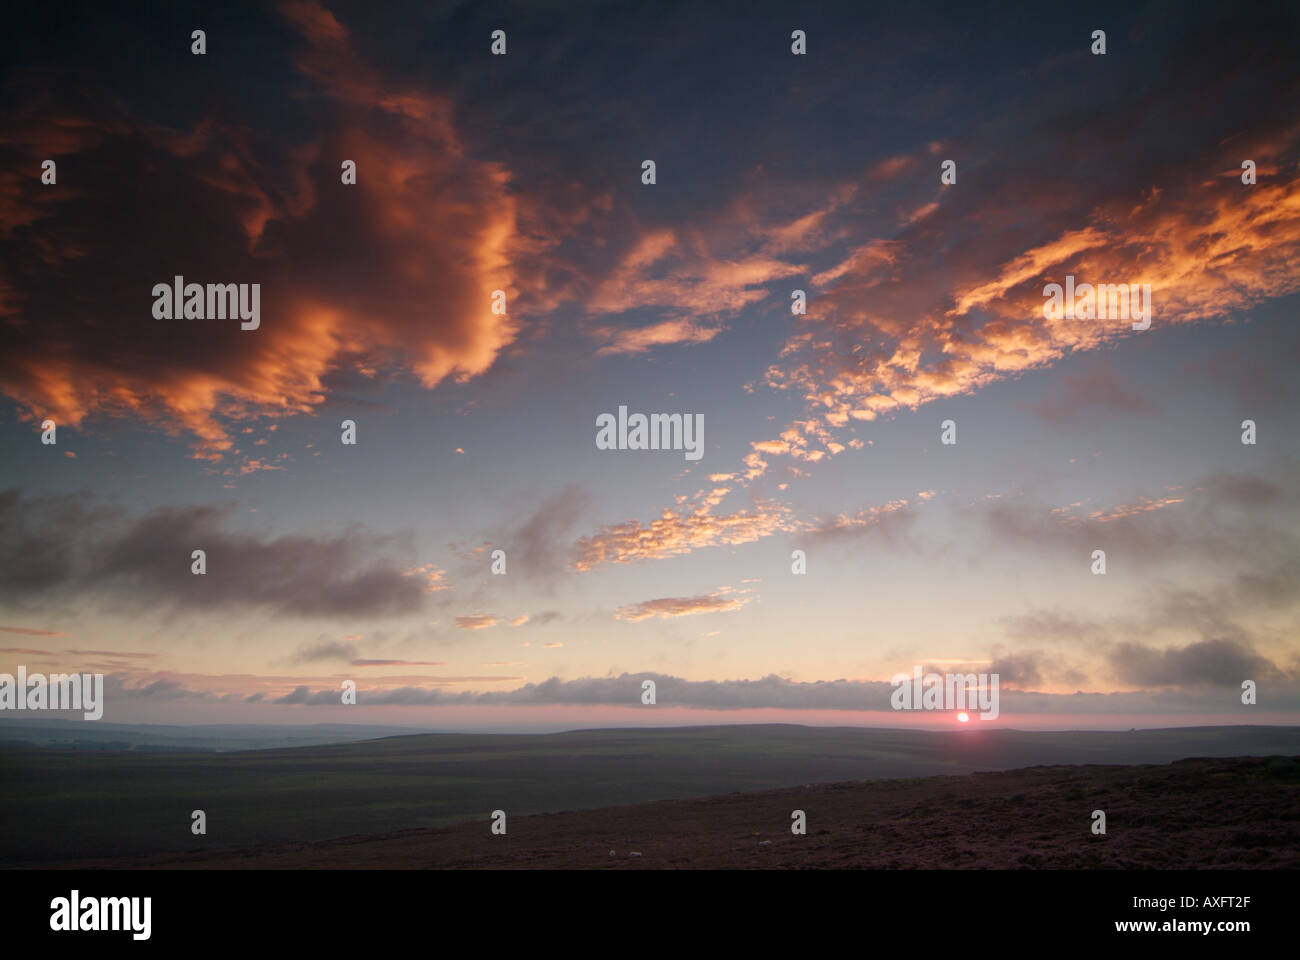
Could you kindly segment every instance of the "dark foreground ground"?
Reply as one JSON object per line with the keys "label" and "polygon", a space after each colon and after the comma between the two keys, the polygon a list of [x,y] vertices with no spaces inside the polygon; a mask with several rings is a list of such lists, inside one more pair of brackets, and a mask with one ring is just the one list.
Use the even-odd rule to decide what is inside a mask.
{"label": "dark foreground ground", "polygon": [[[1300,754],[1300,727],[1239,726],[1109,731],[1036,732],[981,728],[942,731],[754,725],[628,730],[591,730],[539,735],[430,734],[335,744],[227,752],[73,749],[0,743],[0,867],[252,848],[445,827],[484,819],[495,809],[507,810],[512,825],[506,843],[513,843],[528,816],[798,788],[807,784],[943,777],[1044,766],[1165,764],[1188,757],[1294,756]],[[192,835],[191,813],[206,812],[208,834]],[[743,832],[779,830],[780,825],[761,820]],[[633,829],[621,845],[652,840]],[[813,832],[829,825],[814,818]]]}
{"label": "dark foreground ground", "polygon": [[[1186,759],[1163,766],[1041,766],[993,773],[822,784],[769,791],[508,818],[506,836],[491,835],[488,815],[456,825],[313,842],[68,863],[61,866],[129,868],[570,868],[603,869],[790,868],[934,869],[938,868],[1029,869],[1294,869],[1300,866],[1300,757]],[[807,812],[807,836],[790,834],[791,811]],[[1092,812],[1105,810],[1107,835],[1092,834]]]}

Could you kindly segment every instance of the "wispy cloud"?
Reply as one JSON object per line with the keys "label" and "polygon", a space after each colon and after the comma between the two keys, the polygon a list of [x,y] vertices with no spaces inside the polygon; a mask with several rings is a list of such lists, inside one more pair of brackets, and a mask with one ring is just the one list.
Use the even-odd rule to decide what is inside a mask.
{"label": "wispy cloud", "polygon": [[739,609],[754,598],[750,596],[738,594],[729,589],[719,589],[710,594],[690,597],[660,598],[644,601],[618,608],[613,617],[618,619],[636,622],[652,618],[669,618],[709,613],[733,611]]}
{"label": "wispy cloud", "polygon": [[646,523],[634,519],[610,526],[595,534],[580,538],[576,546],[577,556],[574,566],[579,571],[589,570],[603,563],[620,564],[685,554],[705,547],[749,543],[795,527],[792,511],[788,506],[769,501],[757,503],[754,508],[724,515],[703,514],[665,509],[659,518]]}

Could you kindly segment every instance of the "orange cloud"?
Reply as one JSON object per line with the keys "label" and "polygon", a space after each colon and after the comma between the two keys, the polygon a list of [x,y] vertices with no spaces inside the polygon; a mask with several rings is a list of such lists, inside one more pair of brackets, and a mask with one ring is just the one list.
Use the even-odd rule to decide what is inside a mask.
{"label": "orange cloud", "polygon": [[[0,268],[0,309],[9,321],[0,331],[0,388],[34,421],[49,417],[74,428],[93,415],[125,415],[193,439],[197,456],[213,461],[238,455],[232,436],[246,420],[308,414],[324,402],[330,378],[348,370],[369,378],[409,368],[427,388],[482,375],[519,335],[520,310],[537,276],[516,266],[521,257],[538,255],[548,241],[531,221],[538,205],[519,201],[503,165],[471,158],[457,133],[449,99],[389,81],[355,52],[346,28],[318,3],[295,0],[278,8],[303,41],[294,61],[324,100],[319,137],[292,147],[274,163],[256,153],[250,133],[211,118],[182,133],[137,121],[106,102],[97,105],[102,121],[81,121],[40,100],[14,103],[4,116],[5,148],[35,165],[53,152],[82,153],[113,142],[112,163],[94,164],[78,184],[53,190],[0,174],[0,237],[23,227],[31,254]],[[150,290],[179,273],[189,282],[258,282],[261,286],[261,326],[248,332],[227,321],[152,319]],[[136,171],[164,169],[173,188],[161,199],[147,178],[129,176],[114,163]],[[266,458],[248,458],[234,475],[284,467]],[[358,164],[355,186],[339,182],[342,159]],[[507,313],[490,311],[495,289],[507,293]],[[84,192],[102,198],[97,204],[78,203]]]}
{"label": "orange cloud", "polygon": [[1093,510],[1083,517],[1071,514],[1076,509],[1083,505],[1079,502],[1064,507],[1056,508],[1050,512],[1061,522],[1068,525],[1080,525],[1089,521],[1103,523],[1126,519],[1144,513],[1162,509],[1172,505],[1184,503],[1186,498],[1179,496],[1169,496],[1157,498],[1141,497],[1132,503],[1120,504],[1110,508]]}
{"label": "orange cloud", "polygon": [[[765,254],[741,252],[747,237],[724,220],[703,231],[655,231],[640,238],[593,291],[585,306],[589,313],[620,313],[634,308],[657,307],[670,309],[680,325],[660,324],[642,337],[650,337],[646,344],[664,342],[700,342],[703,335],[697,318],[731,313],[769,296],[764,286],[774,280],[799,274],[804,268]],[[608,338],[611,332],[603,326],[594,332],[599,337]]]}
{"label": "orange cloud", "polygon": [[[1239,181],[1189,179],[1181,189],[1151,190],[1136,208],[1119,198],[1094,210],[1091,221],[1004,259],[989,278],[956,282],[927,304],[925,288],[935,282],[925,266],[903,269],[903,247],[867,244],[815,279],[832,286],[816,300],[817,314],[807,324],[824,335],[801,334],[790,339],[785,354],[796,362],[772,365],[765,376],[769,387],[798,390],[826,423],[834,427],[980,389],[989,383],[1055,362],[1066,353],[1090,350],[1135,334],[1127,320],[1052,320],[1043,317],[1043,286],[1072,274],[1081,282],[1150,284],[1154,325],[1173,325],[1229,316],[1263,301],[1300,291],[1300,183],[1293,169],[1287,180],[1245,188]],[[947,268],[958,275],[971,272],[959,264]]]}
{"label": "orange cloud", "polygon": [[426,593],[440,592],[451,588],[450,584],[446,582],[446,572],[432,564],[424,564],[407,571],[408,576],[423,577],[427,581],[424,589]]}
{"label": "orange cloud", "polygon": [[665,509],[660,517],[646,524],[634,519],[609,527],[594,535],[581,538],[576,545],[575,570],[587,571],[603,563],[626,563],[685,554],[697,549],[719,545],[738,545],[795,528],[790,507],[768,501],[759,503],[751,510],[741,510],[729,515],[716,516],[706,513]]}
{"label": "orange cloud", "polygon": [[612,327],[604,327],[593,329],[590,334],[595,338],[609,342],[597,349],[597,355],[631,354],[644,352],[655,346],[684,343],[689,344],[708,342],[722,332],[722,326],[704,326],[688,319],[671,319],[644,327],[631,329]]}
{"label": "orange cloud", "polygon": [[619,608],[614,614],[614,618],[635,622],[655,617],[668,618],[716,612],[727,612],[739,609],[754,598],[747,596],[726,596],[729,591],[719,590],[709,595],[680,598],[662,598],[645,601]]}

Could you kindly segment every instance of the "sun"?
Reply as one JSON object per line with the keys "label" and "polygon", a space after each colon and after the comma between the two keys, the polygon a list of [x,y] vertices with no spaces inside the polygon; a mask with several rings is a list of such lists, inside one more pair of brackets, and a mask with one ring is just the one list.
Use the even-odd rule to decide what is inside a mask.
{"label": "sun", "polygon": [[962,712],[958,714],[957,718],[960,723],[966,723],[969,721],[969,717],[967,713]]}

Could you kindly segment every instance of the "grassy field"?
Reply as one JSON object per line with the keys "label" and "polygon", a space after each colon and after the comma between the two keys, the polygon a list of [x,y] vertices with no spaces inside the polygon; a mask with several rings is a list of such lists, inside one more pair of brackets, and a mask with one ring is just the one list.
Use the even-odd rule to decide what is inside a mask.
{"label": "grassy field", "polygon": [[[1011,730],[942,732],[759,725],[643,730],[602,730],[540,735],[419,735],[331,745],[225,753],[155,753],[0,747],[0,864],[8,865],[173,851],[214,849],[385,832],[487,818],[495,808],[517,815],[591,809],[623,804],[774,789],[821,782],[957,774],[1049,764],[1101,764],[1165,763],[1190,756],[1300,755],[1300,727],[1230,727],[1111,732],[1032,733]],[[190,814],[197,808],[207,812],[208,835],[192,836]]]}

